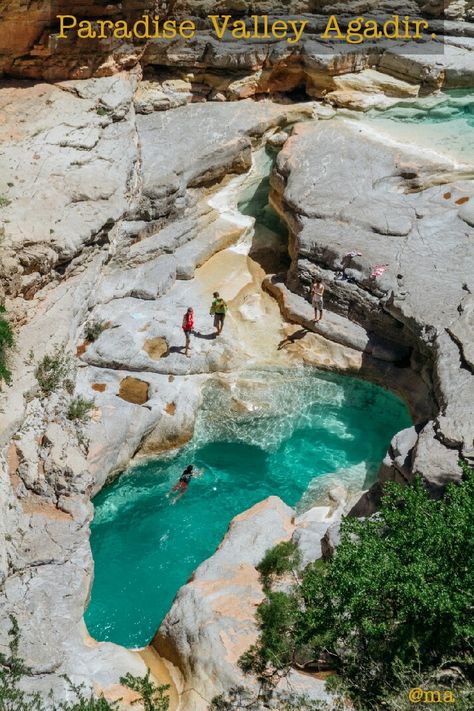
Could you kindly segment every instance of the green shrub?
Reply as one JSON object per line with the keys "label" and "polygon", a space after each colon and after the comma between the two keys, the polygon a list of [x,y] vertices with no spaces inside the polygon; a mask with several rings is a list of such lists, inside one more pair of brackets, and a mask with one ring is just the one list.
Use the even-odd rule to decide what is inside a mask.
{"label": "green shrub", "polygon": [[234,686],[226,693],[220,694],[212,699],[210,706],[209,711],[236,711],[237,709],[252,708],[252,704],[255,704],[257,699],[256,693],[242,686]]}
{"label": "green shrub", "polygon": [[88,400],[80,396],[76,396],[78,397],[72,399],[69,404],[66,415],[68,419],[73,421],[75,420],[84,421],[88,418],[90,411],[94,408],[95,404],[95,400]]}
{"label": "green shrub", "polygon": [[100,335],[107,327],[107,322],[96,320],[86,323],[84,330],[85,337],[87,341],[92,342],[96,340]]}
{"label": "green shrub", "polygon": [[265,588],[269,587],[273,579],[280,577],[297,569],[300,564],[301,557],[297,545],[291,541],[287,541],[280,543],[268,550],[257,568],[260,573]]}
{"label": "green shrub", "polygon": [[120,683],[138,693],[139,697],[134,703],[142,703],[144,711],[168,711],[169,707],[169,697],[164,693],[171,687],[168,685],[156,685],[150,678],[150,671],[148,670],[147,674],[143,677],[132,676],[130,673],[120,679]]}
{"label": "green shrub", "polygon": [[294,660],[295,647],[293,639],[299,607],[297,596],[279,591],[269,593],[266,601],[259,606],[257,613],[257,618],[260,624],[261,630],[259,641],[240,657],[239,665],[243,672],[255,674],[263,686],[273,685],[284,675]]}
{"label": "green shrub", "polygon": [[52,355],[47,354],[42,359],[37,366],[35,371],[35,375],[39,385],[44,394],[49,394],[57,390],[60,386],[64,385],[66,380],[72,369],[72,360],[70,355],[66,353],[58,346]]}
{"label": "green shrub", "polygon": [[474,675],[472,656],[474,633],[472,618],[474,603],[474,473],[464,465],[463,483],[449,485],[443,500],[431,500],[419,477],[411,486],[387,485],[379,513],[368,520],[346,518],[342,525],[341,541],[333,558],[325,565],[309,565],[304,572],[301,583],[284,600],[283,593],[270,595],[259,611],[261,634],[257,644],[242,657],[241,663],[244,670],[267,678],[290,667],[297,659],[311,661],[312,668],[320,660],[331,666],[336,674],[333,682],[348,695],[357,709],[389,708],[387,699],[394,697],[400,688],[400,669],[408,679],[416,674],[427,676],[453,660],[466,684],[472,683]]}
{"label": "green shrub", "polygon": [[[119,702],[109,701],[102,696],[96,697],[82,685],[74,685],[65,677],[75,698],[71,701],[56,702],[51,695],[46,699],[42,699],[38,693],[30,693],[21,689],[21,681],[33,673],[18,655],[20,633],[16,619],[10,615],[11,627],[9,633],[10,638],[8,655],[0,652],[0,711],[119,711],[120,706]],[[158,686],[150,680],[150,671],[143,677],[136,677],[128,674],[119,681],[124,685],[137,692],[138,696],[136,703],[141,703],[145,711],[167,711],[169,707],[168,697],[164,693],[169,686]]]}
{"label": "green shrub", "polygon": [[7,366],[7,358],[8,350],[14,346],[14,337],[12,328],[10,324],[3,316],[5,313],[5,308],[0,305],[0,381],[4,380],[7,384],[11,384],[11,373]]}
{"label": "green shrub", "polygon": [[251,689],[241,686],[236,686],[213,698],[208,711],[241,711],[262,708],[262,702],[272,702],[270,707],[276,711],[343,711],[342,706],[327,703],[323,701],[310,699],[307,695],[276,691],[261,688]]}
{"label": "green shrub", "polygon": [[6,196],[0,195],[0,208],[8,207],[11,203],[11,199],[10,201]]}

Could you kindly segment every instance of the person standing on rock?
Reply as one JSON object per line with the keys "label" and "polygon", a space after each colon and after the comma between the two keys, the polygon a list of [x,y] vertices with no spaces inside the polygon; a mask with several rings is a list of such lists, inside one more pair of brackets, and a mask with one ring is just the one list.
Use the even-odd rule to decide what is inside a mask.
{"label": "person standing on rock", "polygon": [[311,295],[312,303],[314,310],[314,322],[317,322],[321,320],[323,316],[323,296],[325,288],[324,285],[320,279],[314,279],[311,289]]}
{"label": "person standing on rock", "polygon": [[220,335],[222,331],[224,324],[225,317],[228,309],[226,302],[220,296],[218,292],[214,292],[213,295],[214,299],[211,306],[210,311],[210,315],[214,315],[214,327],[216,330],[216,335]]}
{"label": "person standing on rock", "polygon": [[189,353],[191,336],[194,328],[194,312],[192,307],[189,307],[186,312],[183,318],[182,327],[185,337],[185,356],[189,357]]}

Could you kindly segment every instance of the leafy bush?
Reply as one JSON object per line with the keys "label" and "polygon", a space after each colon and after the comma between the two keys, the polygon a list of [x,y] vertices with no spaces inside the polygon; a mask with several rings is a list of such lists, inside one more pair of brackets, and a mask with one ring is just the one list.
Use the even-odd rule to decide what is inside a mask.
{"label": "leafy bush", "polygon": [[307,668],[316,666],[320,660],[337,672],[336,682],[360,709],[387,707],[387,699],[394,696],[400,687],[400,669],[406,675],[429,674],[454,660],[467,684],[473,681],[474,669],[472,658],[474,631],[472,616],[474,605],[474,473],[465,466],[462,484],[448,486],[444,499],[431,500],[419,478],[409,487],[387,484],[380,511],[374,517],[364,520],[346,518],[342,525],[341,541],[333,558],[325,565],[311,565],[306,568],[301,581],[290,594],[272,593],[259,610],[261,633],[258,643],[241,658],[242,669],[268,679],[288,668],[297,661]]}
{"label": "leafy bush", "polygon": [[6,196],[2,195],[0,195],[0,208],[7,207],[11,204],[11,200],[9,200]]}
{"label": "leafy bush", "polygon": [[88,400],[81,396],[78,396],[70,401],[66,415],[69,420],[75,420],[84,421],[88,418],[90,411],[94,408],[95,404],[95,400]]}
{"label": "leafy bush", "polygon": [[257,568],[261,575],[264,587],[269,587],[274,577],[280,577],[297,569],[300,563],[301,557],[297,545],[291,541],[287,541],[280,543],[268,550]]}
{"label": "leafy bush", "polygon": [[[431,671],[422,673],[409,669],[404,669],[401,664],[396,672],[397,681],[395,694],[387,697],[384,705],[387,711],[413,711],[413,704],[408,697],[411,689],[416,688],[426,690],[435,690],[439,692],[441,697],[445,697],[446,703],[435,702],[435,708],[444,710],[454,708],[458,711],[472,711],[474,707],[474,685],[467,680],[459,668],[455,666],[455,660],[451,659],[449,665],[445,665]],[[462,664],[470,663],[471,669],[474,662],[474,658],[465,656]],[[446,692],[450,692],[454,702],[447,701]]]}
{"label": "leafy bush", "polygon": [[[17,622],[14,617],[10,616],[11,621],[9,650],[9,654],[0,653],[0,711],[119,711],[119,702],[109,701],[102,696],[96,697],[82,686],[69,683],[75,697],[73,701],[56,702],[50,695],[46,701],[42,699],[38,693],[30,693],[21,689],[21,682],[24,677],[30,675],[31,671],[18,655],[19,640],[20,636]],[[137,692],[138,696],[136,703],[141,703],[146,711],[167,711],[169,707],[168,697],[164,693],[169,686],[158,686],[150,680],[150,671],[143,677],[136,677],[129,674],[119,680],[123,685]]]}
{"label": "leafy bush", "polygon": [[268,694],[288,671],[294,659],[294,653],[295,649],[293,639],[296,617],[299,609],[296,596],[290,595],[283,592],[269,593],[267,600],[259,608],[257,612],[257,618],[260,624],[261,634],[257,644],[251,646],[249,650],[239,658],[239,666],[245,674],[251,673],[256,676],[261,689]]}
{"label": "leafy bush", "polygon": [[343,711],[343,706],[318,700],[313,700],[306,695],[284,692],[278,692],[274,690],[261,688],[254,690],[241,686],[234,686],[227,693],[223,693],[213,698],[208,711],[242,711],[246,709],[262,709],[262,703],[268,704],[263,708],[271,708],[275,711]]}
{"label": "leafy bush", "polygon": [[92,342],[96,340],[100,335],[107,327],[107,323],[103,321],[95,320],[90,322],[86,323],[84,331],[85,337],[87,341]]}
{"label": "leafy bush", "polygon": [[96,698],[91,694],[85,692],[83,687],[70,685],[76,697],[74,701],[56,703],[50,698],[43,700],[38,693],[30,693],[21,689],[21,682],[24,677],[31,674],[31,670],[18,655],[19,639],[19,628],[15,618],[10,615],[11,627],[9,633],[10,638],[9,649],[9,655],[0,653],[0,711],[118,711],[118,706],[115,702],[110,703],[104,697]]}
{"label": "leafy bush", "polygon": [[72,360],[70,355],[66,353],[58,346],[52,355],[47,354],[42,359],[37,366],[35,371],[35,375],[39,385],[44,394],[49,394],[55,391],[64,384],[72,368]]}
{"label": "leafy bush", "polygon": [[148,670],[147,674],[143,677],[139,677],[133,676],[129,673],[119,681],[124,685],[138,693],[139,697],[134,703],[139,703],[143,704],[144,711],[168,711],[169,707],[169,697],[164,693],[171,687],[168,685],[161,685],[157,686],[150,678],[150,671]]}
{"label": "leafy bush", "polygon": [[14,343],[14,338],[12,329],[10,323],[1,315],[5,313],[5,308],[0,305],[0,381],[4,380],[7,384],[11,384],[11,373],[7,366],[7,353],[9,348],[13,347]]}

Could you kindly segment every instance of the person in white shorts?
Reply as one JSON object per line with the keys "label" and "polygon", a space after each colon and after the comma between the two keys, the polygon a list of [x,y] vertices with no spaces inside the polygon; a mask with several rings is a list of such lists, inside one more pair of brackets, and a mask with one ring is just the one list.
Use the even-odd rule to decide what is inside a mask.
{"label": "person in white shorts", "polygon": [[323,296],[325,288],[324,285],[320,279],[315,279],[312,285],[311,290],[311,297],[315,315],[314,322],[317,322],[321,320],[323,316]]}

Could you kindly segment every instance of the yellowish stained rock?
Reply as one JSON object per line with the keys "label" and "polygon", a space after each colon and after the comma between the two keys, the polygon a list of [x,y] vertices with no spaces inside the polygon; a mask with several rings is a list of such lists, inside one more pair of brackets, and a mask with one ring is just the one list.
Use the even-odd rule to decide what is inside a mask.
{"label": "yellowish stained rock", "polygon": [[118,396],[131,403],[142,405],[148,400],[149,383],[134,377],[128,376],[121,381]]}

